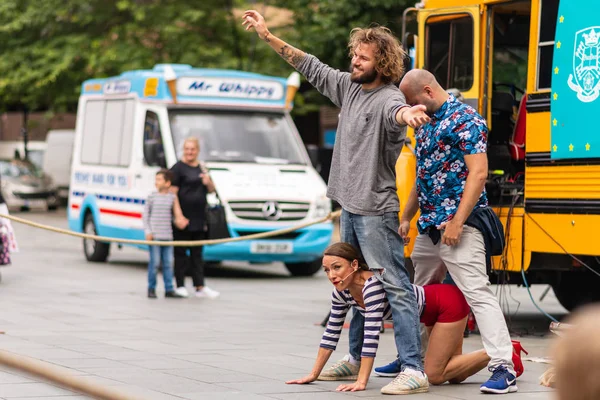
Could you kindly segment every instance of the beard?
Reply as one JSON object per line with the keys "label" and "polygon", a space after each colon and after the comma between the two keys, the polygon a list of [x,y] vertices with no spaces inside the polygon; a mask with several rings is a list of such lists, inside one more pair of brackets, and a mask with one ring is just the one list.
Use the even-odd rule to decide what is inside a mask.
{"label": "beard", "polygon": [[351,73],[351,81],[355,83],[362,84],[369,84],[373,82],[377,79],[378,73],[374,68],[370,70],[361,72],[363,73],[359,75],[355,73],[360,72],[351,65],[349,69]]}

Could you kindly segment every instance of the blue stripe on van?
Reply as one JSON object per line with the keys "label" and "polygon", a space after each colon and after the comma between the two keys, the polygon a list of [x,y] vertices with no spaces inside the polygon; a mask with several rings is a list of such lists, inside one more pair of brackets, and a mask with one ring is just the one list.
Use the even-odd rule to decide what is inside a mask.
{"label": "blue stripe on van", "polygon": [[[144,205],[146,201],[144,199],[140,199],[118,196],[98,194],[94,194],[94,196],[101,200],[112,201],[122,203],[131,203],[135,204]],[[85,192],[73,191],[72,194],[75,197],[85,197],[86,193]]]}

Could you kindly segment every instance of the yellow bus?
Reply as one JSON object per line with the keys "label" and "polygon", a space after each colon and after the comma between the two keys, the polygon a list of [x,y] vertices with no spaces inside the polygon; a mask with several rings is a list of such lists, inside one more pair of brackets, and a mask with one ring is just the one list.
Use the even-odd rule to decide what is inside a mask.
{"label": "yellow bus", "polygon": [[[504,224],[507,242],[504,254],[493,259],[492,281],[524,284],[551,284],[562,306],[570,310],[581,304],[600,300],[600,247],[595,236],[600,225],[600,132],[596,121],[600,114],[600,99],[596,99],[600,90],[600,26],[593,26],[592,18],[600,25],[600,7],[594,5],[595,0],[425,0],[404,12],[403,41],[417,68],[425,68],[434,74],[443,87],[460,92],[463,101],[475,107],[487,121],[490,132],[488,140],[489,179],[486,185],[490,203]],[[404,204],[415,179],[414,134],[409,132],[411,143],[404,148],[396,166],[400,201]],[[405,255],[409,260],[413,245],[407,245]],[[416,235],[415,217],[411,234]],[[410,31],[411,20],[416,27]]]}

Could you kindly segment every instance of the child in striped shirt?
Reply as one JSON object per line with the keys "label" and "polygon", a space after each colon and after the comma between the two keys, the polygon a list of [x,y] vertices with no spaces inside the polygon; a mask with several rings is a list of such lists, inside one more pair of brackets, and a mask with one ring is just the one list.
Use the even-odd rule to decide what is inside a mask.
{"label": "child in striped shirt", "polygon": [[[146,201],[143,216],[143,222],[146,240],[163,241],[173,241],[172,225],[173,221],[179,229],[184,229],[189,222],[183,215],[176,195],[169,191],[173,177],[172,172],[166,169],[161,169],[156,173],[155,184],[157,191],[150,194]],[[156,277],[158,266],[162,261],[162,269],[165,291],[165,297],[172,298],[180,298],[184,297],[175,292],[173,284],[173,246],[165,246],[149,245],[150,259],[148,266],[148,298],[156,298]]]}

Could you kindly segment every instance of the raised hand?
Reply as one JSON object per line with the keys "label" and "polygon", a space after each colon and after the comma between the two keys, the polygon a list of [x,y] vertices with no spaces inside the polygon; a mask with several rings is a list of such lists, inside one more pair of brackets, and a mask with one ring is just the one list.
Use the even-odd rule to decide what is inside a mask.
{"label": "raised hand", "polygon": [[244,12],[243,18],[244,22],[241,24],[245,27],[246,31],[253,29],[256,31],[260,39],[268,41],[269,32],[264,18],[261,14],[254,10],[248,10]]}

